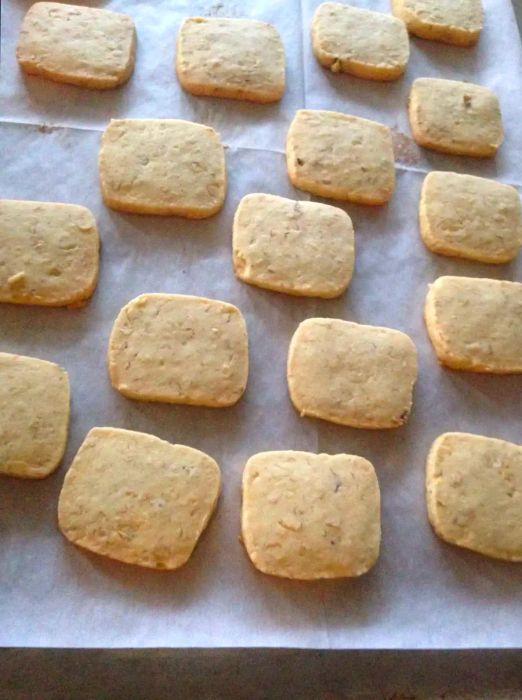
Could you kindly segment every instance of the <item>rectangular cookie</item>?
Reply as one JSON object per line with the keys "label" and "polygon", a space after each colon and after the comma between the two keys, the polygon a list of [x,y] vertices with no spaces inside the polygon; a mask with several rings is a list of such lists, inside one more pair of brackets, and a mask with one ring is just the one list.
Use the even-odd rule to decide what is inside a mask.
{"label": "rectangular cookie", "polygon": [[391,0],[393,14],[404,21],[410,33],[422,38],[458,46],[467,47],[474,45],[478,40],[483,27],[483,10],[481,0]]}
{"label": "rectangular cookie", "polygon": [[421,146],[444,153],[477,157],[489,157],[494,155],[504,139],[499,101],[496,95],[487,87],[459,81],[434,78],[418,78],[413,83],[409,98],[409,119],[414,140]]}
{"label": "rectangular cookie", "polygon": [[98,8],[72,5],[55,2],[36,2],[30,8],[24,18],[20,32],[17,48],[17,60],[26,73],[43,77],[55,81],[96,89],[114,88],[126,82],[132,73],[135,60],[136,34],[133,20],[128,15]]}
{"label": "rectangular cookie", "polygon": [[358,117],[332,111],[300,109],[289,127],[286,146],[287,167],[290,180],[295,187],[316,195],[370,205],[384,204],[391,198],[395,185],[395,171],[392,139],[390,130],[382,124]]}
{"label": "rectangular cookie", "polygon": [[429,520],[438,536],[446,542],[492,557],[509,561],[522,561],[522,520],[520,516],[522,505],[522,447],[506,441],[477,435],[456,432],[443,434],[433,443],[427,460],[426,477],[426,495]]}
{"label": "rectangular cookie", "polygon": [[124,395],[137,400],[218,407],[233,405],[240,399],[246,387],[248,372],[248,341],[245,321],[238,308],[225,302],[199,297],[156,293],[140,295],[124,306],[115,322],[110,336],[108,358],[110,378],[113,386]]}
{"label": "rectangular cookie", "polygon": [[15,477],[39,479],[46,477],[56,469],[63,457],[67,440],[70,410],[70,394],[68,374],[64,369],[53,363],[41,359],[2,352],[0,356],[0,473]]}
{"label": "rectangular cookie", "polygon": [[356,428],[382,429],[399,427],[407,421],[412,405],[412,394],[417,375],[416,347],[408,335],[394,329],[363,325],[338,319],[322,318],[309,318],[299,325],[291,340],[288,356],[287,374],[290,397],[294,406],[301,416],[309,416]]}
{"label": "rectangular cookie", "polygon": [[189,559],[216,506],[220,489],[220,471],[216,462],[208,455],[190,447],[172,444],[149,434],[114,428],[92,428],[82,443],[65,477],[58,504],[58,518],[60,530],[69,541],[94,553],[127,563],[159,570],[172,570],[183,566]]}
{"label": "rectangular cookie", "polygon": [[191,17],[184,20],[178,33],[176,60],[176,71],[182,87],[192,94],[221,97],[265,103],[277,101],[282,97],[285,87],[285,60],[283,44],[276,28],[265,22],[250,19],[236,18]]}
{"label": "rectangular cookie", "polygon": [[485,178],[448,172],[432,171],[426,177],[422,187],[419,210],[420,234],[426,246],[435,253],[489,263],[503,263],[513,260],[517,255],[522,244],[522,213],[518,191],[514,187]]}
{"label": "rectangular cookie", "polygon": [[78,304],[90,297],[96,287],[99,265],[99,235],[94,217],[88,209],[79,205],[15,200],[0,200],[0,302],[53,306],[62,306]]}
{"label": "rectangular cookie", "polygon": [[226,178],[224,149],[216,132],[210,127],[188,121],[169,119],[124,119],[111,121],[102,136],[99,158],[99,173],[103,198],[108,207],[121,211],[140,214],[175,215],[191,218],[206,218],[218,212],[223,206],[226,188]]}
{"label": "rectangular cookie", "polygon": [[440,363],[454,369],[496,374],[522,373],[522,283],[476,278],[444,276],[438,278],[430,287],[425,302],[425,318],[429,336]]}
{"label": "rectangular cookie", "polygon": [[376,80],[395,80],[404,73],[409,56],[409,41],[407,29],[403,21],[390,15],[335,2],[324,2],[317,9],[312,21],[312,43],[313,51],[319,63],[336,73],[341,72],[351,74],[361,78]]}
{"label": "rectangular cookie", "polygon": [[233,257],[235,273],[244,282],[268,289],[293,295],[329,298],[339,296],[347,287],[351,279],[354,263],[354,234],[351,219],[342,209],[319,203],[292,200],[269,194],[249,194],[242,199],[234,217],[233,234]]}
{"label": "rectangular cookie", "polygon": [[360,576],[373,567],[379,555],[381,533],[380,522],[380,493],[374,466],[364,458],[346,454],[332,455],[293,451],[260,452],[250,458],[245,467],[242,484],[242,539],[250,559],[255,567],[263,573],[292,579],[309,580]]}

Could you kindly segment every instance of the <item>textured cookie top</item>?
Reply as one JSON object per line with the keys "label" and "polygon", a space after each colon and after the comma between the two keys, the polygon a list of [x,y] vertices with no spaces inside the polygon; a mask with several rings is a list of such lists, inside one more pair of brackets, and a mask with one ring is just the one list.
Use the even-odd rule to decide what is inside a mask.
{"label": "textured cookie top", "polygon": [[300,324],[291,341],[288,358],[288,383],[291,400],[302,416],[311,416],[354,427],[365,428],[391,428],[403,425],[407,420],[412,404],[412,391],[417,375],[416,349],[412,340],[402,332],[393,329],[363,325],[337,319],[321,318],[310,318]]}
{"label": "textured cookie top", "polygon": [[211,406],[228,406],[237,402],[245,390],[248,373],[248,347],[246,327],[242,314],[234,305],[200,297],[165,294],[143,294],[130,302],[121,310],[113,326],[109,344],[109,371],[112,385],[126,396],[143,400]]}
{"label": "textured cookie top", "polygon": [[472,371],[500,373],[522,373],[522,284],[513,282],[488,279],[445,276],[437,279],[430,287],[426,300],[425,313],[428,331],[439,360],[450,367]]}
{"label": "textured cookie top", "polygon": [[35,358],[0,352],[0,473],[23,478],[44,478],[56,469],[64,454],[67,439],[69,416],[69,384],[67,372],[56,364]]}
{"label": "textured cookie top", "polygon": [[409,31],[418,36],[451,44],[466,46],[476,43],[483,26],[483,12],[481,0],[392,0],[392,12],[406,23]]}
{"label": "textured cookie top", "polygon": [[312,42],[314,53],[320,63],[335,72],[351,73],[362,78],[387,80],[397,78],[403,73],[409,58],[409,40],[407,30],[403,20],[385,14],[334,2],[325,2],[318,7],[312,22]]}
{"label": "textured cookie top", "polygon": [[449,172],[432,171],[426,177],[423,184],[419,209],[421,234],[427,246],[434,252],[488,262],[500,263],[509,261],[517,255],[522,243],[522,214],[519,195],[515,188],[489,179]]}
{"label": "textured cookie top", "polygon": [[505,441],[477,435],[461,433],[447,433],[440,436],[433,444],[427,462],[427,502],[429,519],[438,535],[446,541],[492,557],[514,561],[522,561],[522,519],[520,515],[522,507],[522,447]]}
{"label": "textured cookie top", "polygon": [[133,20],[126,15],[102,9],[51,2],[37,2],[31,6],[23,21],[17,47],[17,60],[27,73],[39,75],[61,82],[66,82],[93,88],[112,88],[126,81],[133,70],[135,49],[135,30]]}
{"label": "textured cookie top", "polygon": [[414,81],[409,98],[409,117],[414,139],[419,145],[439,151],[449,153],[482,157],[494,155],[503,140],[503,132],[499,102],[495,94],[489,89],[483,86],[457,81],[432,78],[419,78]]}
{"label": "textured cookie top", "polygon": [[110,207],[128,212],[185,216],[191,218],[202,218],[210,216],[220,210],[224,202],[226,182],[224,149],[216,132],[210,127],[182,120],[126,119],[122,120],[111,120],[102,137],[99,164],[102,193],[105,201]]}
{"label": "textured cookie top", "polygon": [[250,558],[257,569],[271,575],[304,580],[364,575],[375,563],[379,554],[380,538],[380,492],[375,471],[371,463],[361,457],[343,454],[331,455],[289,451],[276,451],[256,454],[247,461],[243,477],[242,538]]}
{"label": "textured cookie top", "polygon": [[249,194],[242,199],[235,214],[233,230],[234,265],[236,274],[243,281],[266,288],[295,295],[314,296],[329,298],[337,296],[345,290],[351,278],[354,261],[354,235],[351,219],[343,210],[324,204],[292,200],[269,194]]}
{"label": "textured cookie top", "polygon": [[358,117],[336,112],[316,110],[299,110],[291,124],[287,138],[287,165],[290,179],[296,187],[318,195],[367,204],[383,204],[391,198],[395,184],[395,174],[393,148],[390,130],[384,125]]}
{"label": "textured cookie top", "polygon": [[96,223],[91,212],[83,206],[66,204],[11,200],[0,200],[0,301],[14,303],[59,306],[77,303],[89,297],[95,288],[98,274],[99,238]]}
{"label": "textured cookie top", "polygon": [[208,95],[265,102],[280,100],[285,88],[285,65],[284,48],[277,30],[271,25],[258,20],[192,17],[184,20],[178,35],[176,66],[180,82],[187,91],[199,95]]}
{"label": "textured cookie top", "polygon": [[66,475],[60,496],[58,509],[59,525],[64,535],[75,544],[89,550],[123,562],[158,569],[177,569],[188,560],[216,505],[220,488],[220,472],[217,463],[205,453],[184,445],[174,445],[148,434],[112,428],[93,428],[87,435]]}

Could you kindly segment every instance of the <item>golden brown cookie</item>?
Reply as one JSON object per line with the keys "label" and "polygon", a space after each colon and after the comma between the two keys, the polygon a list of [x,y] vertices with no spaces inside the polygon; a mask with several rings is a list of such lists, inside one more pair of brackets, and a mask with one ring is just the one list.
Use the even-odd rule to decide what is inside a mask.
{"label": "golden brown cookie", "polygon": [[513,561],[522,561],[522,520],[520,516],[522,501],[522,447],[506,441],[472,434],[460,433],[444,433],[433,443],[427,460],[426,483],[427,506],[429,519],[437,535],[447,542],[491,557]]}
{"label": "golden brown cookie", "polygon": [[68,204],[12,200],[0,200],[0,302],[54,306],[77,305],[91,296],[97,283],[99,264],[99,236],[95,220],[91,212],[83,206]]}
{"label": "golden brown cookie", "polygon": [[483,27],[483,12],[481,0],[391,0],[393,14],[405,22],[410,33],[422,38],[465,47],[474,45],[477,41]]}
{"label": "golden brown cookie", "polygon": [[280,577],[305,580],[360,576],[372,568],[378,558],[381,534],[380,523],[380,493],[376,474],[372,464],[362,457],[344,454],[332,455],[293,451],[275,451],[256,454],[248,460],[243,474],[242,539],[253,565],[261,572]]}
{"label": "golden brown cookie", "polygon": [[216,506],[220,489],[220,471],[216,462],[206,454],[190,447],[172,444],[148,434],[113,428],[93,428],[86,437],[67,472],[59,499],[58,512],[59,526],[65,537],[76,545],[101,555],[127,563],[155,569],[172,570],[183,566],[189,559]]}
{"label": "golden brown cookie", "polygon": [[430,287],[425,302],[425,318],[429,336],[440,363],[451,368],[476,372],[505,374],[522,372],[522,283],[476,278],[444,276],[438,278]]}
{"label": "golden brown cookie", "polygon": [[212,128],[191,122],[171,119],[125,119],[111,121],[103,134],[99,159],[99,170],[102,193],[105,203],[113,209],[140,214],[177,215],[189,218],[206,218],[218,212],[223,206],[226,187],[226,178],[224,149],[217,134]]}
{"label": "golden brown cookie", "polygon": [[522,244],[522,213],[519,194],[515,188],[489,179],[450,172],[439,172],[433,171],[426,176],[422,189],[419,208],[420,234],[426,246],[435,253],[491,263],[505,263],[516,257]]}
{"label": "golden brown cookie", "polygon": [[495,94],[487,87],[459,81],[434,78],[418,78],[413,83],[409,98],[409,119],[414,140],[421,146],[444,153],[481,157],[493,156],[503,141],[503,130],[499,102]]}
{"label": "golden brown cookie", "polygon": [[340,72],[347,73],[363,78],[377,80],[395,80],[403,74],[409,57],[409,41],[407,29],[402,20],[386,14],[335,2],[325,2],[318,7],[312,22],[312,45],[315,56],[320,63],[335,73]]}
{"label": "golden brown cookie", "polygon": [[233,230],[233,256],[235,273],[244,282],[275,291],[299,296],[336,297],[346,290],[351,278],[354,264],[354,234],[351,220],[344,210],[324,204],[292,200],[269,194],[249,194],[242,199],[235,214]]}
{"label": "golden brown cookie", "polygon": [[23,20],[17,47],[17,59],[24,72],[52,80],[95,89],[104,89],[117,87],[128,80],[134,68],[136,43],[136,34],[133,20],[127,15],[93,7],[87,7],[54,2],[36,2],[29,9]]}
{"label": "golden brown cookie", "polygon": [[277,101],[282,97],[285,87],[285,60],[283,44],[276,28],[265,22],[249,19],[238,19],[202,17],[191,17],[184,20],[179,32],[177,44],[176,67],[178,78],[183,88],[193,94],[248,100],[265,103]]}
{"label": "golden brown cookie", "polygon": [[144,294],[129,302],[120,312],[115,322],[110,336],[108,358],[110,378],[113,386],[125,396],[138,400],[220,407],[233,405],[240,399],[245,389],[248,375],[248,343],[245,321],[238,308],[225,302],[200,297],[166,294]]}
{"label": "golden brown cookie", "polygon": [[315,195],[373,205],[386,203],[391,197],[395,186],[395,169],[391,132],[386,126],[366,119],[332,111],[302,109],[297,112],[288,132],[286,148],[288,174],[293,185]]}
{"label": "golden brown cookie", "polygon": [[401,426],[407,421],[412,405],[412,392],[417,376],[416,348],[410,337],[395,329],[363,325],[337,319],[323,318],[310,318],[300,324],[290,343],[287,371],[290,397],[296,409],[303,416],[310,416],[357,428],[392,428]]}
{"label": "golden brown cookie", "polygon": [[0,473],[22,478],[45,478],[57,468],[64,454],[68,432],[70,408],[70,392],[67,372],[56,364],[36,358],[0,352]]}

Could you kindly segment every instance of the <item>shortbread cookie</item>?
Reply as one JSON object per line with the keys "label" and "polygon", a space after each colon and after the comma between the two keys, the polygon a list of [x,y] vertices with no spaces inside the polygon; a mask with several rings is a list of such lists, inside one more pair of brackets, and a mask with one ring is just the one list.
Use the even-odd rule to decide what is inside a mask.
{"label": "shortbread cookie", "polygon": [[405,24],[401,19],[385,14],[334,2],[325,2],[318,7],[312,22],[312,47],[318,61],[333,72],[344,72],[363,78],[377,80],[395,80],[403,74],[409,57],[409,39]]}
{"label": "shortbread cookie", "polygon": [[481,0],[392,0],[392,12],[406,23],[409,32],[419,37],[442,42],[448,44],[467,47],[476,44],[483,26],[483,12]]}
{"label": "shortbread cookie", "polygon": [[249,194],[242,199],[235,214],[233,232],[233,256],[235,273],[243,281],[260,287],[293,295],[329,298],[338,296],[346,289],[352,276],[354,261],[354,233],[350,217],[342,209],[319,203],[296,201],[269,194]]}
{"label": "shortbread cookie", "polygon": [[419,216],[421,237],[428,248],[436,253],[490,263],[505,263],[516,257],[522,244],[522,214],[519,195],[515,188],[489,179],[449,172],[434,172],[429,172],[424,181],[420,199]]}
{"label": "shortbread cookie", "polygon": [[360,576],[372,568],[378,558],[381,534],[380,523],[380,493],[374,466],[362,457],[344,454],[331,455],[292,451],[274,451],[256,454],[247,461],[243,476],[242,539],[252,563],[260,572],[281,577],[304,580]]}
{"label": "shortbread cookie", "polygon": [[425,306],[425,316],[428,333],[440,363],[454,369],[501,374],[522,373],[522,284],[513,282],[488,279],[445,276],[437,279],[429,288]]}
{"label": "shortbread cookie", "polygon": [[0,200],[0,302],[54,306],[78,304],[91,296],[95,288],[98,276],[99,258],[99,238],[95,220],[91,212],[83,206],[67,204],[12,200]]}
{"label": "shortbread cookie", "polygon": [[66,475],[59,500],[58,510],[59,526],[64,535],[74,544],[101,555],[127,563],[157,569],[171,570],[179,568],[188,561],[216,506],[220,489],[220,471],[216,462],[206,454],[190,447],[172,444],[148,434],[113,428],[93,428],[87,435]]}
{"label": "shortbread cookie", "polygon": [[278,32],[273,26],[265,22],[249,19],[237,19],[192,17],[185,20],[180,28],[177,44],[176,67],[178,78],[183,88],[193,94],[248,100],[265,103],[277,101],[282,97],[285,87],[285,64],[284,49]]}
{"label": "shortbread cookie", "polygon": [[286,148],[288,173],[292,184],[300,189],[316,195],[366,204],[383,204],[391,198],[395,185],[394,154],[390,130],[382,124],[337,112],[316,110],[299,110],[289,129]]}
{"label": "shortbread cookie", "polygon": [[393,329],[363,325],[337,319],[323,318],[310,318],[301,323],[291,340],[288,357],[288,382],[290,397],[295,407],[302,416],[310,416],[357,428],[392,428],[402,426],[407,420],[411,409],[413,388],[417,375],[416,348],[411,339],[403,333]]}
{"label": "shortbread cookie", "polygon": [[113,88],[126,82],[133,71],[135,59],[136,35],[133,21],[129,16],[103,9],[65,4],[56,2],[35,2],[28,11],[23,21],[17,47],[17,60],[26,73],[37,75],[56,81],[97,89]]}
{"label": "shortbread cookie", "polygon": [[245,321],[240,311],[232,304],[200,297],[165,294],[143,294],[128,303],[120,312],[113,326],[109,344],[108,362],[112,385],[124,395],[138,400],[220,407],[234,405],[245,391],[248,373],[248,345]]}
{"label": "shortbread cookie", "polygon": [[493,156],[503,141],[503,130],[499,103],[495,94],[486,87],[458,81],[433,78],[419,78],[413,83],[409,98],[409,118],[414,140],[421,146],[444,153],[481,157]]}
{"label": "shortbread cookie", "polygon": [[35,358],[0,352],[0,473],[22,478],[44,478],[56,469],[64,454],[68,434],[70,390],[67,372],[56,364]]}
{"label": "shortbread cookie", "polygon": [[177,215],[189,218],[206,218],[216,213],[223,207],[226,185],[224,149],[216,132],[210,127],[182,120],[136,119],[111,120],[103,135],[99,159],[99,168],[102,192],[106,204],[114,209],[134,213],[164,215]]}
{"label": "shortbread cookie", "polygon": [[512,561],[522,561],[522,520],[520,516],[522,505],[522,447],[502,440],[464,433],[447,433],[440,436],[433,444],[427,460],[426,486],[427,504],[429,519],[437,535],[447,542],[496,558]]}

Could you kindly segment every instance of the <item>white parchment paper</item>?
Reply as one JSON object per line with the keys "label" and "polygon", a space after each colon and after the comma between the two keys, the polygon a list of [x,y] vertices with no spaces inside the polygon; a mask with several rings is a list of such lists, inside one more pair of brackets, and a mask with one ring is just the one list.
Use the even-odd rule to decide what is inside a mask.
{"label": "white parchment paper", "polygon": [[[491,560],[443,544],[434,536],[426,520],[423,489],[425,456],[433,439],[446,430],[464,430],[522,442],[522,377],[487,377],[440,369],[423,328],[422,307],[428,283],[442,273],[521,279],[521,264],[489,266],[434,256],[423,247],[417,231],[418,196],[426,169],[439,168],[481,174],[519,185],[521,181],[521,44],[508,0],[485,0],[486,27],[477,49],[464,50],[414,39],[407,75],[396,83],[381,85],[323,71],[310,53],[308,29],[316,0],[258,0],[243,2],[117,0],[85,3],[125,11],[136,19],[139,41],[136,71],[128,85],[114,92],[92,92],[20,75],[13,52],[21,19],[30,1],[3,0],[0,96],[0,197],[83,203],[95,212],[102,239],[101,276],[92,302],[78,310],[0,305],[0,349],[54,360],[69,370],[72,387],[72,417],[69,443],[63,465],[53,477],[37,483],[0,478],[0,645],[84,647],[203,646],[278,646],[336,648],[522,647],[522,567]],[[398,176],[396,194],[388,206],[376,208],[345,205],[356,227],[356,269],[348,294],[334,301],[291,298],[244,285],[233,276],[230,253],[232,218],[240,197],[249,192],[269,192],[296,198],[307,198],[289,185],[282,151],[287,127],[297,107],[336,109],[381,120],[397,131]],[[173,573],[140,570],[78,550],[63,539],[56,527],[56,502],[65,471],[88,430],[94,425],[109,425],[144,431],[207,451],[221,464],[224,486],[217,512],[188,565]],[[253,570],[239,541],[240,478],[249,455],[267,448],[359,453],[375,463],[382,491],[383,552],[375,569],[361,579],[312,583],[289,582],[265,576]],[[122,305],[140,292],[197,293],[238,304],[247,319],[252,366],[246,396],[232,409],[209,409],[136,402],[125,399],[109,386],[105,357],[110,326]],[[361,431],[298,417],[288,400],[285,375],[287,345],[299,321],[316,314],[399,328],[412,335],[418,347],[420,371],[411,419],[403,429],[386,431]],[[105,208],[100,199],[96,162],[101,131],[110,117],[184,117],[216,126],[226,144],[229,185],[225,208],[219,215],[204,221],[122,215]],[[260,17],[277,24],[287,52],[287,92],[280,105],[262,106],[188,96],[181,91],[173,73],[174,38],[182,17],[195,14]],[[477,161],[422,153],[409,139],[405,103],[411,79],[424,74],[466,79],[492,86],[500,96],[507,138],[496,159]],[[353,4],[387,11],[388,1],[358,1]]]}

